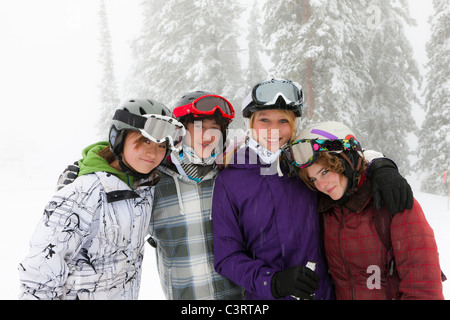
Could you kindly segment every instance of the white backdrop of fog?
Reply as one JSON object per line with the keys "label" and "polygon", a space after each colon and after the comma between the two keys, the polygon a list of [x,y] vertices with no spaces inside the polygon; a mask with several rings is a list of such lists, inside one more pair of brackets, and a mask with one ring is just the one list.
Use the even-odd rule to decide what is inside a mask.
{"label": "white backdrop of fog", "polygon": [[[1,114],[0,137],[0,209],[2,220],[0,227],[0,240],[2,264],[8,260],[8,269],[1,271],[11,273],[11,279],[6,286],[18,286],[16,266],[28,251],[28,241],[45,204],[53,193],[57,178],[66,165],[78,159],[84,147],[98,140],[96,126],[99,110],[99,96],[98,85],[100,80],[98,29],[98,1],[86,0],[1,0],[0,5],[0,40],[2,44],[0,52],[0,92]],[[119,86],[126,76],[131,62],[129,44],[140,32],[141,13],[139,5],[142,0],[106,0],[113,45],[115,68]],[[419,26],[408,28],[408,35],[415,50],[415,56],[423,73],[427,59],[425,45],[429,38],[430,29],[427,20],[432,11],[432,0],[409,0],[412,16]],[[413,113],[419,126],[424,112],[417,106]],[[0,298],[13,299],[17,297],[15,287],[12,294],[0,295]],[[410,137],[411,148],[416,146],[416,137]]]}

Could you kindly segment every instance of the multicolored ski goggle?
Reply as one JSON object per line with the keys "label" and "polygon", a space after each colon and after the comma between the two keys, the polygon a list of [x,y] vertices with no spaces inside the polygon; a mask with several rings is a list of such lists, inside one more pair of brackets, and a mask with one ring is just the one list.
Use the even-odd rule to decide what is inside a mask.
{"label": "multicolored ski goggle", "polygon": [[184,126],[180,122],[173,118],[168,116],[164,116],[155,114],[147,114],[142,116],[147,118],[144,125],[144,129],[139,129],[142,135],[147,138],[156,143],[168,142],[171,149],[174,150],[179,151],[182,146],[181,142],[183,137],[186,133]]}
{"label": "multicolored ski goggle", "polygon": [[301,111],[303,104],[303,96],[301,86],[292,81],[283,79],[273,79],[271,80],[261,82],[254,86],[252,90],[242,102],[244,112],[249,106],[255,113],[255,111],[267,109],[269,105],[272,109],[281,95],[286,104],[286,110],[297,112]]}
{"label": "multicolored ski goggle", "polygon": [[222,116],[226,119],[230,121],[234,120],[235,113],[234,109],[230,102],[224,98],[220,96],[214,95],[205,95],[194,100],[193,102],[183,106],[176,107],[173,111],[174,116],[177,118],[184,116],[191,113],[195,116],[202,116],[213,115],[216,110],[219,110]]}
{"label": "multicolored ski goggle", "polygon": [[349,139],[335,139],[331,140],[321,139],[303,139],[294,141],[284,149],[284,152],[289,161],[297,167],[304,168],[313,164],[319,158],[319,152],[332,152],[339,153],[343,151],[359,151],[362,155],[362,149],[360,144],[353,136]]}

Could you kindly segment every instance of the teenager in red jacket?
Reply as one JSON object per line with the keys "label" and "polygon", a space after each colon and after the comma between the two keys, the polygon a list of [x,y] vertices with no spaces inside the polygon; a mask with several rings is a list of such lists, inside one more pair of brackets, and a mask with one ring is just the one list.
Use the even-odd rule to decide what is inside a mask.
{"label": "teenager in red jacket", "polygon": [[[328,122],[311,126],[303,131],[295,142],[286,150],[299,170],[299,175],[310,188],[320,192],[318,209],[323,218],[323,233],[326,256],[331,274],[334,281],[337,299],[373,300],[396,299],[420,299],[424,300],[443,299],[441,273],[436,242],[433,231],[429,225],[419,204],[416,200],[412,209],[400,212],[392,218],[384,206],[379,211],[375,208],[370,180],[366,178],[367,163],[364,159],[361,147],[351,130],[343,124],[335,122]],[[391,242],[391,247],[385,244],[387,236]],[[379,223],[382,216],[390,218]]]}

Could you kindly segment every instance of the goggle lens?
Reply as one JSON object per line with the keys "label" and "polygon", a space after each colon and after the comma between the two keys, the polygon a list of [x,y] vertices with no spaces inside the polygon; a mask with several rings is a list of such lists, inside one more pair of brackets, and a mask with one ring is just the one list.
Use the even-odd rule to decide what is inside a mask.
{"label": "goggle lens", "polygon": [[295,102],[300,101],[301,97],[299,88],[292,83],[281,81],[271,81],[260,84],[256,89],[255,92],[255,97],[259,103],[267,103],[272,101],[277,98],[281,93],[285,99],[289,100],[289,102]]}
{"label": "goggle lens", "polygon": [[171,117],[155,115],[147,115],[147,119],[144,126],[144,129],[141,129],[141,133],[147,138],[151,140],[156,143],[162,143],[168,140],[172,148],[177,148],[186,132],[184,126],[179,122]]}
{"label": "goggle lens", "polygon": [[214,110],[217,107],[224,113],[231,116],[233,113],[228,102],[225,100],[221,98],[214,96],[207,96],[199,98],[194,104],[197,110],[206,112]]}

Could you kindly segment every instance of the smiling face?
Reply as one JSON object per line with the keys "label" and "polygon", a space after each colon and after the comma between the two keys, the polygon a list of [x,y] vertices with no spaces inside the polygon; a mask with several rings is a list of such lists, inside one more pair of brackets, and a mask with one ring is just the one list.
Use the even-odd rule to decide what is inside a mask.
{"label": "smiling face", "polygon": [[[293,130],[293,120],[290,120],[289,113],[283,112],[279,110],[263,110],[255,113],[252,118],[251,127],[253,130],[253,138],[261,145],[272,152],[276,152],[291,139]],[[295,117],[291,111],[293,119]]]}
{"label": "smiling face", "polygon": [[215,119],[204,119],[202,120],[198,120],[191,122],[186,125],[187,133],[185,139],[186,143],[193,148],[197,156],[204,159],[210,157],[214,150],[218,145],[221,140],[222,133],[221,132],[221,126],[219,122]]}
{"label": "smiling face", "polygon": [[310,166],[306,168],[308,178],[314,185],[317,190],[328,195],[334,200],[338,200],[344,196],[347,186],[348,182],[348,178],[342,174],[331,171],[326,167],[322,164],[316,162]]}
{"label": "smiling face", "polygon": [[158,144],[144,137],[138,132],[131,131],[127,134],[124,145],[123,156],[123,160],[125,164],[139,173],[146,174],[158,166],[164,158],[166,151],[166,142]]}

